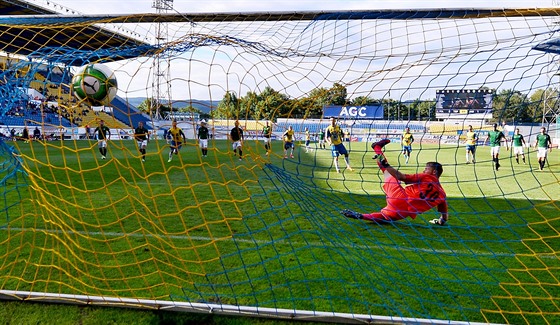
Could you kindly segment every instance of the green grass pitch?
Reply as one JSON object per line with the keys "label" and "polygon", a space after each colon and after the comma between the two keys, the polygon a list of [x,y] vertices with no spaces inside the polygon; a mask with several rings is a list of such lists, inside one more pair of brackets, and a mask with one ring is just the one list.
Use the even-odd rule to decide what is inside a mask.
{"label": "green grass pitch", "polygon": [[[494,171],[488,147],[478,147],[477,164],[465,164],[465,146],[416,144],[409,164],[405,164],[397,143],[388,145],[385,152],[390,163],[405,173],[422,172],[425,162],[437,160],[445,166],[441,181],[448,195],[450,218],[448,226],[435,227],[427,221],[437,216],[435,211],[388,225],[346,219],[337,211],[346,208],[367,212],[383,208],[382,176],[371,157],[371,150],[366,143],[346,143],[351,152],[352,171],[335,172],[329,150],[316,149],[308,153],[298,144],[294,159],[283,159],[282,144],[274,141],[274,154],[266,156],[261,142],[246,140],[242,162],[232,155],[230,145],[224,140],[210,141],[209,157],[201,157],[196,143],[190,139],[171,163],[167,163],[168,145],[163,141],[151,141],[146,162],[141,162],[133,140],[110,141],[108,159],[101,160],[94,141],[7,143],[15,146],[26,169],[28,184],[6,194],[7,201],[21,200],[22,204],[9,207],[0,234],[0,282],[3,289],[161,299],[365,314],[497,322],[522,320],[514,309],[528,309],[529,318],[542,322],[542,313],[530,313],[535,308],[526,296],[560,297],[560,289],[552,287],[550,270],[559,269],[560,263],[552,257],[559,249],[558,193],[559,151],[552,151],[546,171],[539,172],[534,149],[526,153],[527,164],[520,164],[502,147],[500,171]],[[546,304],[539,306],[551,322],[557,301],[543,298]]]}

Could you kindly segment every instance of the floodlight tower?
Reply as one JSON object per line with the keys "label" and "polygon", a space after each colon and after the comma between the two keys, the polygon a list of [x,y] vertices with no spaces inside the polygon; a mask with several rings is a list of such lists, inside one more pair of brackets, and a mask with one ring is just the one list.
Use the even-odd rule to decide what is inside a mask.
{"label": "floodlight tower", "polygon": [[[155,115],[151,118],[161,119],[160,108],[164,100],[167,100],[167,104],[171,107],[172,103],[170,79],[170,58],[163,48],[168,40],[168,27],[166,23],[157,22],[155,27],[156,29],[155,43],[157,48],[157,52],[154,58],[153,66],[152,85],[152,97],[151,108],[155,107]],[[158,14],[168,13],[168,12],[173,10],[173,0],[153,0],[152,4],[152,8],[155,8]],[[150,108],[150,114],[152,111]]]}

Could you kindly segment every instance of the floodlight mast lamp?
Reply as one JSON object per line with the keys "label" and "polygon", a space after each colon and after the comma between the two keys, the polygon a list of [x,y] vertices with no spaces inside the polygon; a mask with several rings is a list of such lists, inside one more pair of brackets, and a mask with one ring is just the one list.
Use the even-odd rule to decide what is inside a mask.
{"label": "floodlight mast lamp", "polygon": [[[167,104],[172,108],[171,89],[170,83],[169,58],[161,49],[168,39],[168,28],[166,23],[160,22],[156,23],[155,44],[159,50],[153,59],[152,96],[150,111],[150,115],[153,119],[160,120],[162,117],[160,111],[163,100],[167,100]],[[173,10],[173,0],[154,0],[152,3],[152,8],[156,9],[157,14],[164,14]],[[152,116],[152,111],[155,107],[155,116]]]}

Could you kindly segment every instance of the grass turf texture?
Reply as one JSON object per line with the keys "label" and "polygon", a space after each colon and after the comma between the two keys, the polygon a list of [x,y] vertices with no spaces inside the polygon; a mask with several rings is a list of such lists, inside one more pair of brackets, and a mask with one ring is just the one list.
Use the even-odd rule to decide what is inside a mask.
{"label": "grass turf texture", "polygon": [[[262,325],[283,325],[294,324],[294,321],[285,321],[243,317],[239,316],[219,316],[214,314],[182,313],[167,311],[159,311],[101,307],[61,305],[6,301],[0,301],[0,317],[4,324],[40,324],[73,325],[77,324],[86,325],[115,324],[153,325],[157,324],[166,325],[198,324],[215,325],[251,325],[255,324]],[[301,323],[308,325],[328,324],[317,322],[306,322]]]}
{"label": "grass turf texture", "polygon": [[513,323],[559,320],[556,308],[560,291],[554,284],[553,271],[560,266],[554,255],[560,246],[558,238],[558,151],[552,151],[546,171],[539,172],[534,151],[527,155],[528,164],[518,166],[503,147],[500,171],[493,170],[488,147],[478,147],[477,165],[466,165],[464,146],[416,145],[407,166],[396,144],[388,144],[386,154],[391,164],[406,173],[423,171],[425,161],[436,160],[444,165],[443,183],[450,206],[450,225],[443,227],[430,226],[427,221],[438,216],[432,211],[416,218],[382,226],[345,218],[338,213],[343,207],[365,212],[383,208],[382,175],[371,158],[372,152],[365,143],[350,143],[352,171],[335,172],[329,150],[315,150],[309,153],[297,146],[295,159],[284,159],[280,142],[274,142],[274,155],[266,158],[261,142],[246,141],[244,161],[233,156],[227,141],[211,141],[209,156],[203,157],[192,139],[169,164],[167,143],[151,141],[146,162],[141,162],[133,141],[110,141],[108,160],[101,160],[94,141],[15,143],[28,175],[28,186],[6,193],[7,201],[21,199],[23,204],[9,208],[5,226],[0,232],[0,288],[7,289],[174,300],[351,313]]}

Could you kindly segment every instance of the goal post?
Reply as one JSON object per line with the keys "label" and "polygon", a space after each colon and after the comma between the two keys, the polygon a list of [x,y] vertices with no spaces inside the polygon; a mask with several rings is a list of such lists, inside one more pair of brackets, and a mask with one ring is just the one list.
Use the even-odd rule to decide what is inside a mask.
{"label": "goal post", "polygon": [[[557,148],[548,152],[543,169],[533,144],[543,122],[543,106],[557,107],[550,95],[559,82],[546,74],[558,57],[550,45],[559,33],[549,22],[560,13],[557,8],[482,9],[451,9],[292,12],[123,14],[115,15],[29,15],[0,17],[0,133],[0,299],[159,309],[285,319],[359,323],[550,323],[560,321],[558,284],[560,228],[559,192],[560,158]],[[450,220],[442,227],[428,222],[440,216],[433,208],[413,218],[383,224],[347,218],[339,211],[378,212],[386,206],[385,176],[373,159],[372,142],[390,139],[383,152],[392,166],[407,174],[422,173],[428,161],[439,161],[444,171],[440,179],[447,196]],[[325,141],[331,117],[335,117],[348,153],[348,164]],[[499,171],[485,140],[495,123],[509,141],[501,147]],[[465,146],[470,125],[478,136],[475,165],[471,162]],[[510,148],[516,127],[521,129],[526,141],[521,154]],[[401,140],[405,131],[413,134],[412,150],[404,158]],[[552,141],[558,143],[558,121],[545,124]],[[153,98],[154,88],[172,89],[172,98]],[[157,24],[165,24],[165,43]],[[154,66],[165,72],[165,78],[158,78]]]}

